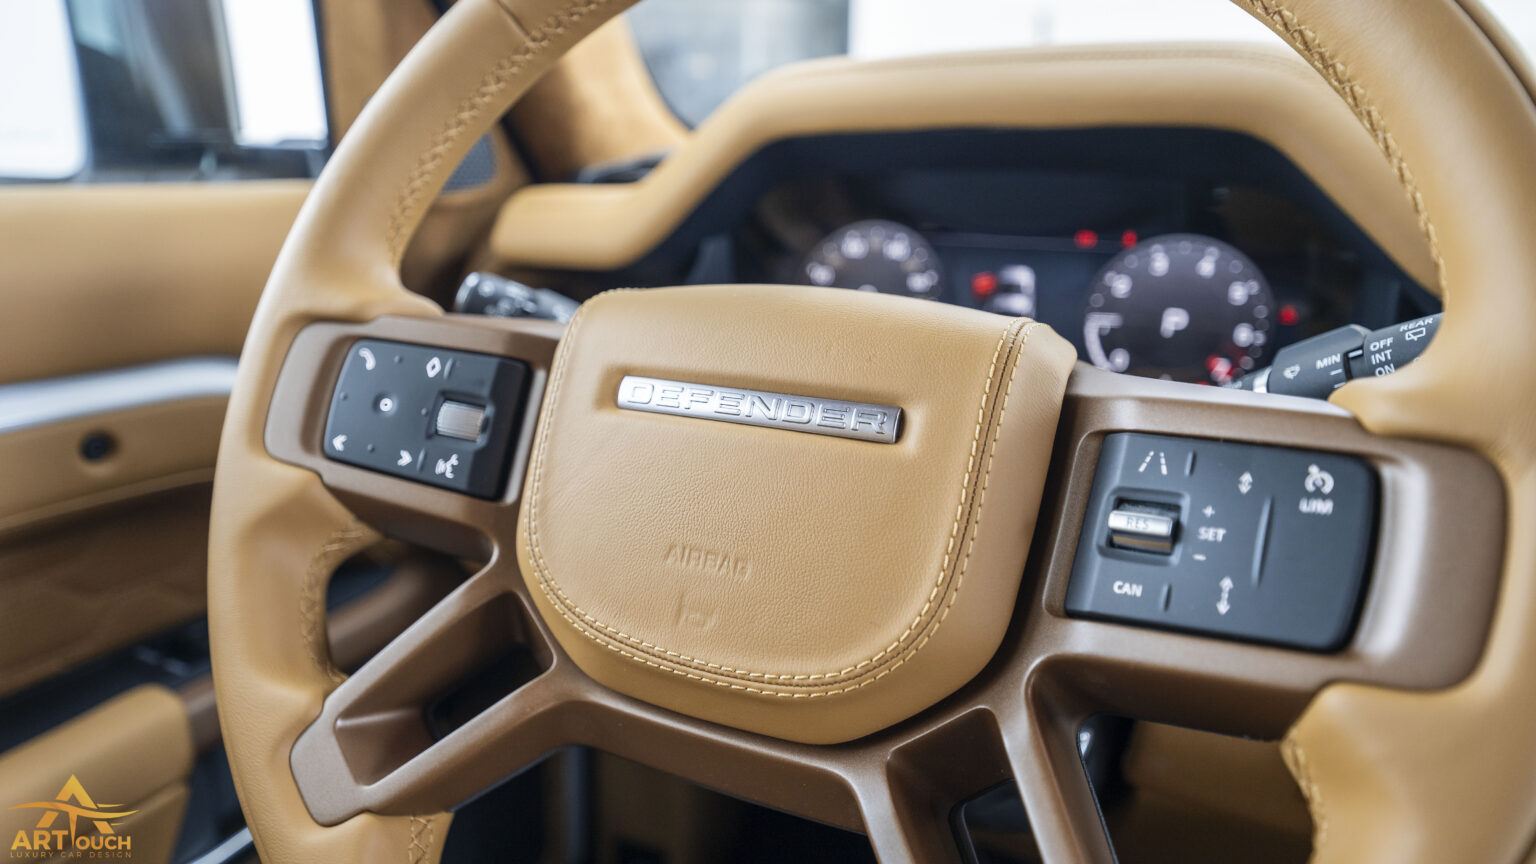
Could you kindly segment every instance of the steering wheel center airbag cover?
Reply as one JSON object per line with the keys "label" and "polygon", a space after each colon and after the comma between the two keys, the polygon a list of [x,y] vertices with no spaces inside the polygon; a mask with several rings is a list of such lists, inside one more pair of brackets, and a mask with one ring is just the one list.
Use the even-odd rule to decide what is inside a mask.
{"label": "steering wheel center airbag cover", "polygon": [[[1037,512],[1065,383],[1075,357],[1072,347],[1043,324],[920,301],[817,288],[730,286],[612,292],[584,304],[559,347],[527,476],[516,549],[525,580],[560,643],[585,672],[620,692],[697,717],[790,740],[823,743],[853,739],[897,722],[951,693],[976,674],[996,650],[1011,616]],[[620,388],[627,376],[698,389],[667,394],[667,405],[691,398],[717,416],[722,393],[780,398],[757,418],[792,422],[702,422],[698,412],[626,410]],[[814,434],[792,428],[808,412],[834,426],[845,404],[902,411],[893,443]],[[726,415],[741,407],[726,395]]]}

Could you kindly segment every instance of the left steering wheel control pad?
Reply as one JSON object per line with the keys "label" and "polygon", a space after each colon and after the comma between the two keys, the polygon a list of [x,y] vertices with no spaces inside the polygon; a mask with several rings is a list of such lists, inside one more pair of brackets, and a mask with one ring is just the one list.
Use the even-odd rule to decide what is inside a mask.
{"label": "left steering wheel control pad", "polygon": [[360,340],[351,347],[333,393],[324,435],[323,453],[333,460],[486,499],[499,498],[504,488],[511,444],[520,425],[529,367],[521,361],[471,352],[377,340]]}

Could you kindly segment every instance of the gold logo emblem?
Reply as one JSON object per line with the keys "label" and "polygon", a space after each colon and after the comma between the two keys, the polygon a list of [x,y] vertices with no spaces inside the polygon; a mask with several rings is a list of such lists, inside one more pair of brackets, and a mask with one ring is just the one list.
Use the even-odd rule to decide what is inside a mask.
{"label": "gold logo emblem", "polygon": [[[86,791],[76,776],[72,774],[54,800],[33,802],[13,806],[9,809],[39,809],[45,811],[32,831],[18,830],[10,848],[14,859],[18,852],[30,853],[39,857],[106,857],[101,853],[117,853],[114,857],[128,857],[131,853],[131,835],[117,833],[111,823],[134,814],[137,810],[118,810],[116,805],[98,805]],[[81,834],[77,832],[81,818],[89,821],[96,829],[96,834]],[[60,814],[68,816],[68,829],[54,827]]]}

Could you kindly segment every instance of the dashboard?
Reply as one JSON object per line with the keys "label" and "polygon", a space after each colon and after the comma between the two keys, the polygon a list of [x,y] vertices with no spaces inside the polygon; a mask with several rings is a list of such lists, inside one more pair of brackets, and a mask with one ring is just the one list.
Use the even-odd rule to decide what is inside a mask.
{"label": "dashboard", "polygon": [[1372,327],[1439,311],[1439,300],[1400,268],[1297,166],[1263,141],[1240,133],[1201,128],[1106,127],[1062,130],[964,129],[822,135],[771,142],[742,161],[654,248],[627,267],[605,271],[556,270],[536,273],[533,278],[578,300],[610,287],[734,283],[802,284],[903,295],[1042,320],[1072,341],[1083,360],[1112,371],[1205,384],[1226,384],[1265,364],[1279,347],[1349,322]]}

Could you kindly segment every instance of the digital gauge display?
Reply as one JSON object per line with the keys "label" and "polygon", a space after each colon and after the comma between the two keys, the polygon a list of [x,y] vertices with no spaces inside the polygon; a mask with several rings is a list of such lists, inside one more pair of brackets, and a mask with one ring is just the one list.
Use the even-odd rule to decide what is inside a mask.
{"label": "digital gauge display", "polygon": [[1227,243],[1198,234],[1171,234],[1151,238],[1115,256],[1099,272],[1089,287],[1082,334],[1088,359],[1102,369],[1177,380],[1224,384],[1262,365],[1269,349],[1273,297],[1265,278],[1252,261]]}
{"label": "digital gauge display", "polygon": [[895,222],[883,220],[869,220],[842,226],[815,245],[807,255],[801,270],[804,281],[809,284],[910,296],[925,299],[941,299],[944,291],[939,261],[932,247],[917,231]]}

